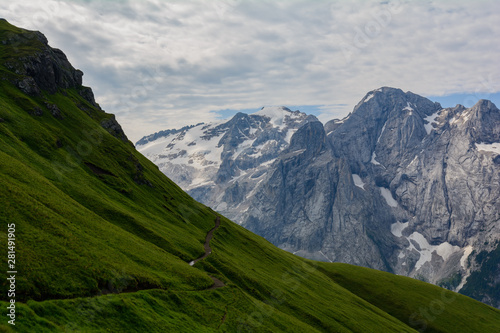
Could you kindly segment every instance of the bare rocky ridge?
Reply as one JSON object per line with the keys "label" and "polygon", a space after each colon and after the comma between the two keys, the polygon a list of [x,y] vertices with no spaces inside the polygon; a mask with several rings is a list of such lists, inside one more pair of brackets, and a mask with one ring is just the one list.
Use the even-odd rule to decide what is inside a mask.
{"label": "bare rocky ridge", "polygon": [[[474,260],[479,253],[489,253],[497,248],[500,235],[498,222],[500,217],[500,112],[492,102],[482,100],[471,108],[459,106],[444,109],[438,104],[410,92],[384,87],[368,93],[345,120],[331,120],[323,126],[317,119],[301,114],[300,121],[293,124],[293,135],[286,141],[281,131],[272,129],[273,118],[268,122],[251,115],[238,114],[228,122],[206,127],[197,140],[217,137],[211,151],[219,160],[203,169],[193,169],[191,160],[198,155],[186,145],[184,151],[174,149],[183,134],[156,140],[138,148],[198,200],[214,208],[280,247],[301,256],[324,261],[336,261],[365,266],[417,278],[459,291],[464,287],[471,272],[481,270],[481,264]],[[497,306],[500,295],[481,295],[488,304]]]}

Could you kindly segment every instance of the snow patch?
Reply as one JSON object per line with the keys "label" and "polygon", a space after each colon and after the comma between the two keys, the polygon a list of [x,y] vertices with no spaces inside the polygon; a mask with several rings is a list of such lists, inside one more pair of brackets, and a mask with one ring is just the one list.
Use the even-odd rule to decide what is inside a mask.
{"label": "snow patch", "polygon": [[172,136],[166,136],[168,137],[163,137],[153,141],[146,143],[148,144],[142,145],[137,145],[137,150],[139,150],[142,154],[147,155],[153,155],[158,154],[163,151],[164,147],[165,148],[166,144],[172,141]]}
{"label": "snow patch", "polygon": [[430,245],[423,235],[418,232],[414,232],[407,238],[409,241],[413,240],[420,246],[420,250],[416,249],[411,242],[410,249],[412,248],[420,253],[420,257],[415,266],[416,270],[420,269],[425,263],[431,261],[433,252],[436,252],[436,254],[442,257],[444,261],[448,260],[451,255],[461,250],[460,246],[454,246],[446,242],[440,244],[436,246],[434,245]]}
{"label": "snow patch", "polygon": [[[189,152],[183,157],[178,157],[170,161],[175,164],[189,164],[193,166],[195,167],[202,168],[208,165],[207,161],[212,162],[218,165],[221,163],[221,154],[223,150],[223,147],[217,147],[221,137],[225,133],[222,133],[218,136],[214,136],[207,140],[203,139],[202,136],[204,136],[206,131],[202,130],[204,126],[200,126],[194,127],[185,132],[183,135],[179,135],[170,142],[171,147],[166,147],[164,151],[173,154],[183,151]],[[189,160],[193,160],[193,162],[189,163]]]}
{"label": "snow patch", "polygon": [[379,136],[377,140],[377,145],[380,141],[381,137],[385,130],[387,123],[388,122],[386,122],[383,127]]}
{"label": "snow patch", "polygon": [[298,130],[296,129],[289,129],[286,134],[285,138],[283,139],[289,144],[290,144],[291,138],[295,132]]}
{"label": "snow patch", "polygon": [[140,152],[154,162],[155,164],[160,165],[167,162],[172,164],[191,167],[199,171],[208,169],[206,168],[217,167],[221,162],[221,154],[223,150],[223,146],[217,147],[220,140],[225,131],[216,136],[210,137],[207,139],[201,137],[206,136],[207,127],[213,128],[219,124],[213,124],[196,126],[185,131],[164,137],[158,139],[145,145],[137,147]]}
{"label": "snow patch", "polygon": [[[334,123],[337,124],[341,124],[345,122],[345,121],[349,119],[352,113],[352,112],[350,113],[345,117],[344,118],[339,120],[340,119],[334,119]],[[330,131],[329,133],[331,133]]]}
{"label": "snow patch", "polygon": [[[255,184],[253,189],[245,196],[245,199],[247,199],[251,197],[256,193],[259,188],[259,186],[262,182],[265,179],[261,177],[263,177],[268,173],[264,173],[258,178],[261,178],[263,179],[261,179]],[[248,208],[247,209],[248,211]]]}
{"label": "snow patch", "polygon": [[398,237],[402,237],[402,232],[408,227],[409,223],[410,222],[403,223],[398,221],[397,223],[391,224],[391,232],[394,236]]}
{"label": "snow patch", "polygon": [[212,180],[207,180],[206,178],[206,174],[201,174],[202,177],[198,177],[194,178],[193,179],[191,182],[190,187],[194,187],[210,185],[215,185],[214,181]]}
{"label": "snow patch", "polygon": [[393,198],[392,194],[389,189],[383,187],[379,187],[381,193],[387,203],[390,207],[396,207],[398,206],[397,201]]}
{"label": "snow patch", "polygon": [[367,102],[374,97],[374,94],[369,94],[371,95],[368,95],[364,101],[366,103]]}
{"label": "snow patch", "polygon": [[476,143],[477,150],[479,151],[492,152],[498,154],[500,154],[500,143],[487,144],[483,143]]}
{"label": "snow patch", "polygon": [[410,111],[410,112],[415,110],[411,107],[411,106],[409,102],[407,102],[407,106],[404,108],[402,109],[405,110]]}
{"label": "snow patch", "polygon": [[435,123],[437,118],[438,118],[439,114],[440,111],[437,112],[424,118],[425,121],[427,122],[424,126],[426,130],[427,134],[430,134],[433,128],[432,124]]}
{"label": "snow patch", "polygon": [[329,258],[321,251],[318,252],[324,257],[331,263],[333,263],[333,261]]}
{"label": "snow patch", "polygon": [[415,156],[411,162],[410,162],[409,166],[410,166],[415,162],[417,161],[418,157],[418,155],[415,155]]}
{"label": "snow patch", "polygon": [[446,261],[453,253],[460,251],[460,247],[458,246],[454,246],[447,242],[443,242],[445,243],[442,243],[436,247],[436,253],[440,256]]}
{"label": "snow patch", "polygon": [[217,206],[216,210],[221,211],[225,210],[226,208],[227,210],[227,204],[226,202],[222,202]]}
{"label": "snow patch", "polygon": [[464,114],[463,118],[463,122],[466,122],[467,121],[471,118],[472,114],[472,110],[470,110]]}
{"label": "snow patch", "polygon": [[371,161],[370,162],[375,165],[382,165],[377,161],[376,160],[376,154],[377,153],[373,152],[371,157]]}
{"label": "snow patch", "polygon": [[236,160],[237,157],[247,149],[251,147],[256,140],[257,139],[247,139],[238,145],[236,150],[233,155],[233,159]]}
{"label": "snow patch", "polygon": [[265,162],[260,165],[262,167],[266,167],[270,165],[276,161],[276,157],[275,159],[272,159]]}
{"label": "snow patch", "polygon": [[464,124],[471,118],[472,114],[472,110],[468,110],[460,114],[455,115],[450,121],[451,126],[452,125],[457,124],[459,125]]}
{"label": "snow patch", "polygon": [[355,174],[352,174],[352,178],[355,185],[356,186],[364,190],[365,190],[364,187],[365,183],[362,180],[359,175]]}
{"label": "snow patch", "polygon": [[254,113],[254,115],[264,116],[270,118],[270,122],[274,127],[278,127],[281,131],[286,125],[284,124],[284,120],[285,116],[292,116],[292,112],[288,111],[284,107],[280,106],[267,106],[269,107],[264,107],[260,110]]}
{"label": "snow patch", "polygon": [[419,245],[420,249],[419,254],[420,252],[420,256],[415,266],[416,271],[417,270],[421,268],[423,264],[431,260],[432,258],[432,253],[430,244],[427,241],[423,235],[417,232],[413,232],[409,237],[406,238],[409,240],[414,240]]}

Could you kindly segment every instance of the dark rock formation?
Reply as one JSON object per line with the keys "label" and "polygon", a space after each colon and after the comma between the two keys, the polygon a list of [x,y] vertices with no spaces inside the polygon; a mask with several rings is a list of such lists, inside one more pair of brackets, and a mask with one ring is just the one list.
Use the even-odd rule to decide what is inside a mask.
{"label": "dark rock formation", "polygon": [[114,115],[110,115],[110,117],[106,119],[101,122],[101,126],[107,130],[110,134],[124,142],[128,142],[128,139],[123,130],[120,124],[116,121],[116,117]]}

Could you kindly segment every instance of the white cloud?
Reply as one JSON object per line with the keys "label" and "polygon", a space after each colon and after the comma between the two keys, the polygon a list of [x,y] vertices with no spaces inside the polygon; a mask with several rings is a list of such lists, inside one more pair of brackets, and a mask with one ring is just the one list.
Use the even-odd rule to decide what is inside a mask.
{"label": "white cloud", "polygon": [[13,4],[6,0],[0,0],[1,15],[14,24],[25,28],[42,31],[48,38],[51,45],[64,51],[74,66],[85,71],[84,83],[92,87],[98,101],[106,111],[115,113],[132,140],[155,131],[215,119],[216,115],[210,110],[255,108],[264,105],[324,105],[320,119],[325,120],[347,114],[368,91],[381,86],[392,86],[424,95],[440,95],[481,91],[492,93],[500,91],[500,70],[497,59],[500,49],[500,2],[496,1],[334,1],[256,1],[234,0],[212,1],[47,1],[28,0]]}

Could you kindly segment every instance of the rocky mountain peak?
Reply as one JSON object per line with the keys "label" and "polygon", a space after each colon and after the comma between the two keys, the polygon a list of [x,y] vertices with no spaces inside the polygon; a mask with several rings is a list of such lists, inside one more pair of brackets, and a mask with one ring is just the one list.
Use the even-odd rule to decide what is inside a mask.
{"label": "rocky mountain peak", "polygon": [[347,157],[352,169],[359,171],[369,168],[375,168],[384,171],[391,165],[396,165],[407,151],[416,148],[429,133],[431,126],[427,118],[435,116],[442,108],[439,103],[435,103],[425,98],[409,92],[404,92],[400,89],[385,87],[368,92],[356,106],[351,115],[340,121],[336,120],[328,122],[325,126],[329,140],[334,149],[334,153],[339,157]]}
{"label": "rocky mountain peak", "polygon": [[474,141],[480,143],[496,143],[500,142],[500,111],[495,104],[487,100],[480,100],[471,108],[464,111],[460,117],[453,118],[451,122],[460,123],[458,122],[468,123],[467,130],[471,135]]}
{"label": "rocky mountain peak", "polygon": [[268,117],[272,119],[283,119],[287,114],[291,114],[292,112],[289,108],[282,106],[264,106],[258,111],[252,114],[256,115]]}
{"label": "rocky mountain peak", "polygon": [[[262,180],[271,166],[282,152],[288,148],[295,135],[303,136],[297,131],[307,124],[317,123],[311,127],[324,133],[322,124],[313,116],[281,106],[264,107],[253,114],[238,113],[229,120],[215,123],[184,127],[181,131],[169,130],[143,138],[137,144],[137,149],[160,166],[161,170],[186,190],[196,199],[205,202],[209,202],[230,217],[232,212],[224,210],[228,203],[234,206],[245,200],[242,195]],[[312,140],[317,140],[315,133],[309,133]],[[218,197],[223,199],[216,204],[213,200]],[[295,140],[300,144],[300,140]]]}
{"label": "rocky mountain peak", "polygon": [[309,121],[317,120],[314,116],[303,113],[299,111],[293,111],[286,107],[282,106],[267,106],[262,108],[258,111],[250,115],[263,117],[269,120],[269,124],[274,127],[278,128],[280,130],[286,129],[286,127],[295,127],[297,122],[299,123],[304,121],[307,117]]}

